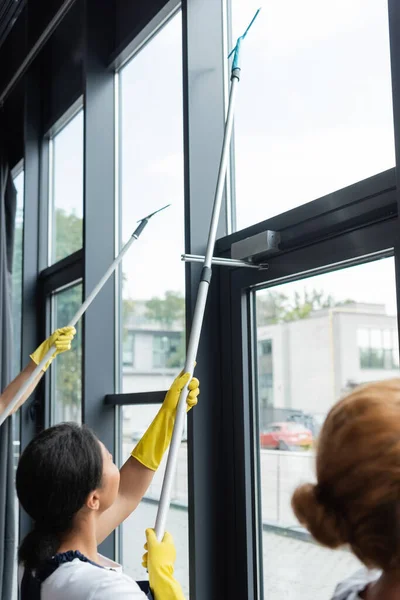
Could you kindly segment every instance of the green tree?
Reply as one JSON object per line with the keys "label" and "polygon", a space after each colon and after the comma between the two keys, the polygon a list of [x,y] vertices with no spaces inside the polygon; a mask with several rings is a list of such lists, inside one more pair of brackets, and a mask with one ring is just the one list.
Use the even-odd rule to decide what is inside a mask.
{"label": "green tree", "polygon": [[181,331],[178,344],[174,350],[167,356],[166,366],[169,368],[182,368],[185,358],[185,299],[181,293],[172,291],[166,291],[164,297],[154,297],[150,300],[146,302],[146,318],[154,322],[158,322],[166,329],[170,329],[173,325],[181,327]]}
{"label": "green tree", "polygon": [[310,316],[311,312],[327,308],[332,308],[353,303],[353,301],[348,299],[337,303],[332,295],[325,295],[323,291],[314,289],[310,290],[304,289],[302,293],[296,291],[291,298],[287,295],[280,292],[273,291],[269,291],[265,294],[257,294],[257,320],[259,326],[284,322],[288,322],[306,318]]}
{"label": "green tree", "polygon": [[83,247],[83,219],[75,214],[73,213],[68,213],[64,210],[59,208],[55,210],[55,238],[54,242],[55,258],[55,262],[60,260]]}
{"label": "green tree", "polygon": [[168,358],[166,366],[169,368],[174,368],[178,369],[183,367],[185,359],[186,353],[185,342],[185,338],[184,331],[182,331],[180,337],[178,346],[175,352],[172,353]]}
{"label": "green tree", "polygon": [[[82,387],[82,330],[81,321],[76,325],[77,333],[73,342],[71,351],[57,357],[53,370],[55,400],[59,418],[79,420],[81,413]],[[55,262],[82,248],[83,219],[62,209],[55,209]],[[55,319],[56,327],[62,327],[68,324],[82,303],[82,297],[83,291],[82,284],[78,284],[64,290],[57,294],[55,300]]]}
{"label": "green tree", "polygon": [[172,291],[165,291],[165,298],[154,297],[150,300],[146,302],[146,317],[152,321],[158,322],[168,329],[175,323],[180,323],[184,328],[185,308],[185,301],[183,296],[181,293]]}
{"label": "green tree", "polygon": [[287,310],[288,297],[282,293],[274,291],[269,291],[266,293],[256,295],[257,316],[258,324],[260,325],[275,324],[283,321]]}
{"label": "green tree", "polygon": [[[57,410],[63,419],[70,419],[79,420],[81,411],[82,387],[82,331],[81,320],[76,325],[77,332],[73,342],[72,349],[68,352],[57,357],[53,370],[52,376],[55,377],[55,398],[57,406]],[[60,292],[56,297],[55,304],[56,327],[64,327],[72,318],[82,303],[82,284],[78,284]]]}
{"label": "green tree", "polygon": [[128,299],[122,299],[122,320],[123,336],[124,341],[128,332],[128,328],[129,322],[131,318],[135,313],[136,304],[134,300]]}
{"label": "green tree", "polygon": [[[71,351],[58,357],[53,367],[53,377],[55,398],[59,415],[63,416],[65,407],[69,407],[68,418],[79,418],[81,405],[82,383],[82,353],[81,324],[79,323]],[[23,212],[21,208],[17,214],[14,237],[13,269],[12,276],[12,297],[14,334],[13,371],[15,376],[19,371],[21,366],[20,362],[20,348],[22,297],[23,251]],[[55,214],[57,240],[56,245],[56,260],[63,258],[82,247],[82,219],[73,214],[67,214],[63,209],[56,209]],[[82,303],[82,285],[78,284],[57,294],[55,298],[55,316],[56,327],[66,326]]]}

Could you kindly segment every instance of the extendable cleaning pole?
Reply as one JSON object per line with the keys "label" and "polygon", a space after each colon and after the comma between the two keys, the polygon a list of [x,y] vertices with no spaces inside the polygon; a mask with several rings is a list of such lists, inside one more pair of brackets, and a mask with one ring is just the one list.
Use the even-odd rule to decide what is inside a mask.
{"label": "extendable cleaning pole", "polygon": [[[75,326],[101,290],[109,278],[114,272],[131,246],[139,237],[145,228],[150,219],[156,214],[170,205],[168,205],[149,215],[140,221],[138,226],[128,241],[124,246],[119,254],[112,263],[98,283],[81,306],[67,326]],[[53,355],[56,349],[52,346],[42,360],[36,367],[28,379],[20,389],[6,409],[0,416],[0,426],[11,413],[30,388],[47,362]]]}
{"label": "extendable cleaning pole", "polygon": [[[227,115],[214,202],[206,252],[201,275],[188,345],[184,372],[193,375],[205,310],[212,270],[211,268],[226,175],[233,124],[234,108],[237,88],[240,78],[240,70],[239,61],[241,45],[249,30],[259,13],[259,8],[244,34],[238,38],[236,45],[229,56],[234,55],[231,70],[231,83]],[[176,471],[179,447],[182,439],[186,409],[186,401],[189,387],[185,386],[181,393],[178,405],[174,429],[165,472],[158,511],[155,526],[156,537],[161,540],[164,534],[167,516],[171,499],[172,486]]]}

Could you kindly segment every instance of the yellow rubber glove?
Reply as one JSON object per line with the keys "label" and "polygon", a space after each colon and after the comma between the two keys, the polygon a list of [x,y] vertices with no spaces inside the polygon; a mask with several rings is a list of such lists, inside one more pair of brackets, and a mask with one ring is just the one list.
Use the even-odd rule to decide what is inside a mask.
{"label": "yellow rubber glove", "polygon": [[[189,380],[191,374],[181,374],[176,378],[168,392],[160,409],[155,418],[145,433],[132,452],[131,455],[142,464],[146,467],[154,471],[158,468],[164,454],[170,443],[172,436],[178,402],[182,390]],[[188,385],[189,390],[187,401],[188,411],[197,404],[197,398],[199,394],[199,379],[193,378]]]}
{"label": "yellow rubber glove", "polygon": [[51,346],[55,345],[55,351],[53,356],[42,369],[45,372],[51,363],[55,356],[71,349],[71,344],[76,332],[75,327],[63,327],[65,328],[58,329],[37,348],[30,356],[33,362],[37,365],[40,363],[49,350]]}
{"label": "yellow rubber glove", "polygon": [[185,600],[181,586],[174,577],[174,565],[176,558],[176,552],[172,536],[167,531],[164,535],[162,542],[157,541],[154,529],[146,529],[146,536],[147,542],[144,547],[147,551],[143,556],[143,566],[148,570],[150,587],[155,597],[155,600]]}

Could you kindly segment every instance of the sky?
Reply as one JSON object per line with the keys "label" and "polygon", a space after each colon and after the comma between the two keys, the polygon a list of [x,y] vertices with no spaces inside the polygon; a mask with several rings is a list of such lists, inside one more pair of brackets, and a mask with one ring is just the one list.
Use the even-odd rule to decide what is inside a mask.
{"label": "sky", "polygon": [[262,9],[243,45],[242,56],[242,74],[235,115],[235,157],[237,224],[239,229],[275,215],[392,167],[395,163],[394,150],[387,9],[387,0],[270,0],[232,0],[232,39],[241,34],[260,4]]}
{"label": "sky", "polygon": [[[394,258],[390,257],[372,262],[343,269],[320,275],[315,275],[299,281],[279,285],[279,291],[291,297],[298,291],[302,296],[304,289],[323,291],[325,296],[331,295],[337,302],[348,300],[352,300],[356,302],[383,304],[387,314],[392,316],[397,314]],[[261,291],[257,293],[263,294],[265,292]]]}
{"label": "sky", "polygon": [[22,224],[23,218],[24,193],[24,173],[22,169],[15,177],[13,180],[14,184],[17,194],[17,201],[16,222],[16,226]]}
{"label": "sky", "polygon": [[[387,11],[387,0],[301,0],[232,0],[232,39],[240,35],[261,3],[262,11],[245,41],[242,57],[242,76],[235,115],[235,167],[237,226],[242,228],[394,166],[394,152]],[[183,214],[183,124],[181,16],[177,15],[120,71],[120,109],[122,229],[123,242],[127,240],[140,218],[171,201],[172,206],[153,220],[124,260],[124,297],[143,300],[164,294],[166,290],[184,291],[184,265],[179,258],[184,250]],[[383,303],[391,315],[396,313],[393,258],[323,276],[306,283],[290,284],[289,290],[303,289],[305,285],[322,288],[338,300],[350,297],[355,300]],[[57,205],[81,215],[82,199],[83,121],[81,112],[57,137],[55,154]]]}
{"label": "sky", "polygon": [[84,138],[83,133],[83,112],[81,109],[74,118],[53,137],[53,166],[54,170],[53,185],[53,195],[55,208],[62,208],[68,213],[74,213],[79,217],[83,217],[83,142]]}

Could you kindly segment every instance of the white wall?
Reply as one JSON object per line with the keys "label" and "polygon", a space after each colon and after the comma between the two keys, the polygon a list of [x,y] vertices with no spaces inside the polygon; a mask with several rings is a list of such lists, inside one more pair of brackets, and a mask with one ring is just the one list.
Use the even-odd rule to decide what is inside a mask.
{"label": "white wall", "polygon": [[363,313],[360,309],[365,307],[358,306],[356,311],[348,307],[323,310],[306,319],[286,323],[282,323],[258,328],[258,340],[272,339],[274,406],[278,408],[293,408],[321,415],[326,414],[332,405],[343,393],[349,381],[361,383],[369,381],[386,379],[399,376],[400,370],[371,370],[361,369],[357,335],[357,330],[363,328],[390,329],[396,330],[397,326],[396,317],[385,315],[378,309]]}
{"label": "white wall", "polygon": [[318,413],[325,413],[334,400],[334,382],[332,368],[332,348],[329,317],[325,316],[317,317],[292,322],[288,324],[289,332],[289,356],[285,359],[290,361],[290,406],[307,412]]}

